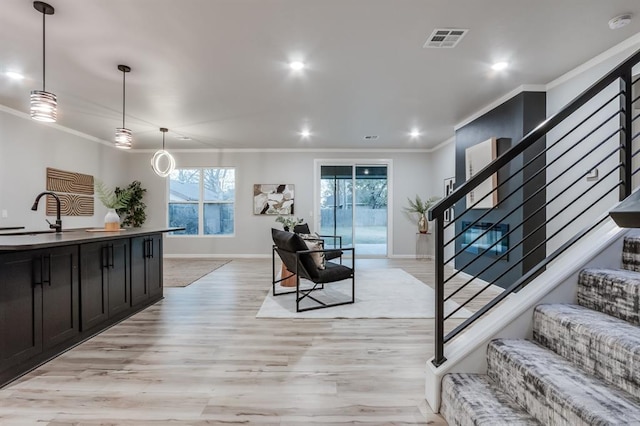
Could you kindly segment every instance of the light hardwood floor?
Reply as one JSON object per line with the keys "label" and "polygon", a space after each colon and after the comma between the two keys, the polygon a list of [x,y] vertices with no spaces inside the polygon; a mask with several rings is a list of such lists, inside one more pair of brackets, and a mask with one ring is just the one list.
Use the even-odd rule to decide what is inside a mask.
{"label": "light hardwood floor", "polygon": [[[69,425],[125,424],[130,425],[170,424],[214,424],[331,425],[354,424],[389,425],[422,424],[445,425],[444,419],[430,410],[424,399],[424,365],[432,353],[433,319],[302,320],[282,319],[256,319],[255,315],[270,287],[271,259],[232,261],[196,283],[184,288],[166,288],[164,300],[82,344],[37,369],[0,391],[0,423],[8,425],[36,424]],[[428,283],[433,274],[432,261],[374,259],[358,261],[358,268],[400,267]]]}

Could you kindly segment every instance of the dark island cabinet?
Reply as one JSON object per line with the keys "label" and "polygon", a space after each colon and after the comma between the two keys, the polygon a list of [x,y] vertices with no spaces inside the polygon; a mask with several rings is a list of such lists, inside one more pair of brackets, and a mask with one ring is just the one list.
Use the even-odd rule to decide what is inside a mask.
{"label": "dark island cabinet", "polygon": [[151,300],[156,300],[162,297],[163,293],[162,270],[162,234],[155,234],[147,236],[131,238],[131,278],[132,304],[135,306],[139,304],[147,303]]}
{"label": "dark island cabinet", "polygon": [[0,375],[29,359],[71,340],[79,334],[78,301],[78,246],[66,246],[42,250],[23,251],[0,254]]}
{"label": "dark island cabinet", "polygon": [[134,229],[118,235],[105,235],[79,231],[70,231],[60,234],[40,234],[18,237],[0,236],[0,387],[80,342],[87,339],[161,299],[163,295],[162,283],[162,233],[174,230],[170,228],[151,231]]}
{"label": "dark island cabinet", "polygon": [[90,243],[80,245],[81,293],[81,327],[84,332],[112,318],[117,317],[130,309],[129,270],[128,266],[129,260],[129,239],[120,239],[107,242]]}

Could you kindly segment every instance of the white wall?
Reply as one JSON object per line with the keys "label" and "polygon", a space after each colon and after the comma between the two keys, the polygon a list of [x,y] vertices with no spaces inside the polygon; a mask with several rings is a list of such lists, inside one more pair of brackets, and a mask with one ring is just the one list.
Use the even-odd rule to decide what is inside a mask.
{"label": "white wall", "polygon": [[[296,215],[312,222],[310,215],[313,209],[314,159],[388,159],[392,161],[393,201],[393,221],[391,225],[393,234],[393,255],[415,256],[417,225],[409,220],[401,211],[408,197],[415,197],[416,193],[423,195],[432,195],[432,178],[429,168],[429,154],[425,152],[323,152],[296,152],[208,151],[204,152],[174,152],[178,167],[204,167],[227,166],[236,168],[235,237],[200,237],[168,236],[165,241],[165,255],[200,255],[204,256],[245,255],[270,255],[271,243],[270,228],[275,227],[280,228],[280,224],[275,223],[273,216],[257,216],[252,213],[252,203],[253,183],[295,183],[296,197],[295,201]],[[148,207],[148,226],[166,226],[166,180],[158,177],[151,170],[149,163],[152,152],[132,152],[128,158],[129,180],[139,180],[148,191],[144,201]],[[438,187],[438,195],[443,190]]]}
{"label": "white wall", "polygon": [[[614,137],[568,172],[561,176],[568,168],[617,129],[620,120],[616,117],[577,146],[577,142],[619,108],[619,102],[616,100],[552,149],[547,152],[547,164],[570,147],[575,146],[570,152],[547,169],[547,182],[559,178],[547,188],[547,199],[551,200],[558,196],[547,208],[547,220],[557,215],[547,226],[548,238],[558,231],[558,235],[547,243],[547,254],[552,252],[577,232],[592,223],[594,218],[605,212],[617,202],[618,196],[617,190],[596,203],[599,197],[614,186],[619,177],[617,171],[604,180],[603,176],[615,167],[620,157],[614,155],[604,163],[598,166],[600,181],[594,189],[575,202],[571,202],[576,196],[585,192],[594,183],[582,178],[563,195],[559,194],[606,155],[616,149],[619,139]],[[547,117],[555,114],[574,98],[640,48],[639,42],[625,50],[569,78],[563,78],[561,83],[551,83],[547,95]],[[619,91],[619,82],[609,86],[602,94],[575,113],[561,125],[549,133],[546,144],[549,146]],[[561,228],[586,208],[588,212],[561,231]],[[566,210],[561,210],[570,203]]]}
{"label": "white wall", "polygon": [[[439,146],[435,151],[431,152],[429,156],[428,167],[430,175],[430,194],[444,198],[444,180],[448,178],[455,177],[455,138],[452,138]],[[446,242],[452,239],[454,235],[454,226],[452,225],[445,229],[444,240]],[[445,246],[444,254],[446,259],[450,258],[454,253],[455,245],[452,243]],[[463,182],[456,182],[456,188]]]}
{"label": "white wall", "polygon": [[[0,109],[0,211],[7,210],[7,218],[0,218],[0,227],[23,226],[33,230],[47,229],[45,210],[45,200],[41,199],[37,213],[30,210],[37,194],[46,190],[46,168],[50,167],[92,175],[101,179],[110,186],[126,185],[127,154],[103,144],[63,130],[58,126],[35,122],[25,114],[5,109]],[[103,226],[103,220],[107,210],[96,200],[94,217],[62,217],[63,228]]]}

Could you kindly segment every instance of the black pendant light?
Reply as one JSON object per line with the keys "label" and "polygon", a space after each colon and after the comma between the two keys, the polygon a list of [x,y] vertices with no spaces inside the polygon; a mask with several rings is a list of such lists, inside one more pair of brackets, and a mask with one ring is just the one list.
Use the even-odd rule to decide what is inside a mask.
{"label": "black pendant light", "polygon": [[55,122],[57,118],[57,100],[56,95],[45,90],[46,63],[45,60],[45,19],[46,15],[54,15],[55,9],[50,5],[40,1],[35,1],[32,6],[42,14],[42,44],[43,86],[42,90],[35,90],[31,91],[30,100],[30,114],[32,119],[47,122]]}
{"label": "black pendant light", "polygon": [[122,128],[116,128],[115,135],[115,147],[122,149],[131,149],[132,143],[132,133],[130,129],[125,128],[125,94],[126,96],[125,87],[125,79],[126,73],[130,72],[131,68],[126,65],[118,65],[118,70],[122,71],[123,75],[123,93],[122,124]]}

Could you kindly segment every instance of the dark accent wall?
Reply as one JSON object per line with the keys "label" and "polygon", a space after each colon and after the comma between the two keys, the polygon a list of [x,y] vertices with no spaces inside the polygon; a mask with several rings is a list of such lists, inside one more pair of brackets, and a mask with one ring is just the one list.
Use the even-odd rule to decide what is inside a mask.
{"label": "dark accent wall", "polygon": [[[462,251],[456,259],[455,268],[488,281],[498,280],[493,284],[506,288],[514,282],[545,257],[545,244],[546,232],[544,224],[546,220],[546,192],[544,188],[547,173],[543,172],[536,174],[546,163],[546,155],[541,153],[547,144],[543,138],[526,151],[513,162],[498,172],[498,184],[502,183],[525,164],[531,162],[529,166],[502,185],[498,191],[498,206],[492,209],[480,222],[501,223],[509,225],[509,254],[495,265],[484,271],[496,258],[487,256],[480,256]],[[498,156],[518,142],[546,118],[546,92],[522,92],[504,103],[456,131],[456,187],[465,181],[465,150],[470,147],[493,137],[498,138],[497,149]],[[462,212],[466,209],[466,201],[463,199],[455,205],[456,234],[462,231],[462,221],[472,222],[487,212],[487,209],[473,209],[462,216]],[[459,237],[455,244],[456,252],[461,251],[461,242]],[[517,263],[525,254],[529,254],[522,263]],[[530,236],[525,242],[519,245],[524,236]]]}

